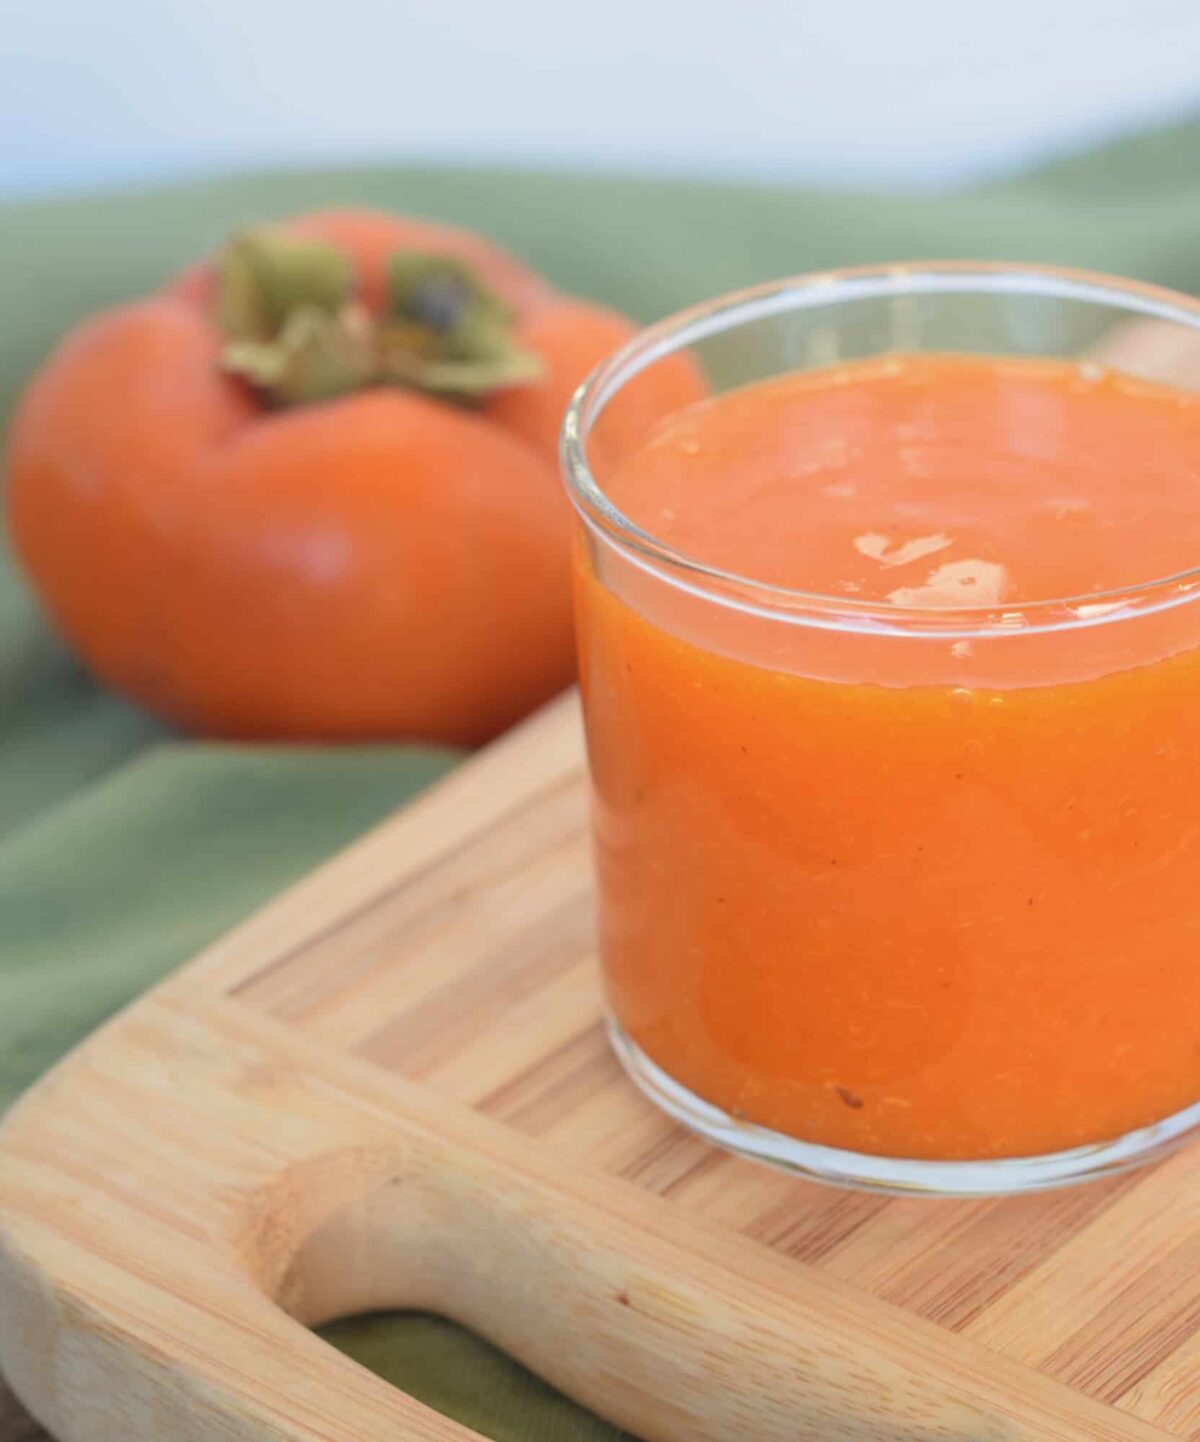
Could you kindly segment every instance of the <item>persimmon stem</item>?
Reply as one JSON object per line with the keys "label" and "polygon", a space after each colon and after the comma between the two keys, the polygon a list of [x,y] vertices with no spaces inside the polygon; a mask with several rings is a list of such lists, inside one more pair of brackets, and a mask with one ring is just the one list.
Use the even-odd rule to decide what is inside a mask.
{"label": "persimmon stem", "polygon": [[497,390],[530,382],[542,374],[539,357],[514,342],[512,312],[464,263],[454,258],[417,252],[397,252],[388,261],[386,304],[377,316],[353,298],[353,273],[348,258],[334,246],[262,227],[231,238],[217,263],[216,318],[225,340],[221,363],[228,372],[242,376],[272,403],[287,406],[318,401],[370,386],[400,385],[461,403],[477,402]]}

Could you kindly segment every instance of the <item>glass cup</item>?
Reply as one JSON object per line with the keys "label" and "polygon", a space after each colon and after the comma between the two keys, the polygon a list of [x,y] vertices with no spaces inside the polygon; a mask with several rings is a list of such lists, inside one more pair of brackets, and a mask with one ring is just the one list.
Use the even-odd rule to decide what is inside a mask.
{"label": "glass cup", "polygon": [[635,1083],[671,1116],[728,1150],[843,1185],[944,1195],[1028,1191],[1113,1172],[1160,1155],[1200,1125],[1200,570],[1063,601],[927,610],[783,588],[709,567],[634,525],[606,496],[606,481],[660,419],[681,375],[711,395],[790,372],[902,351],[1066,358],[1184,387],[1200,377],[1200,303],[1127,281],[1040,267],[941,263],[865,268],[784,280],[704,304],[650,328],[604,364],[573,397],[561,451],[576,518],[576,622],[592,791],[600,951],[614,1048]]}

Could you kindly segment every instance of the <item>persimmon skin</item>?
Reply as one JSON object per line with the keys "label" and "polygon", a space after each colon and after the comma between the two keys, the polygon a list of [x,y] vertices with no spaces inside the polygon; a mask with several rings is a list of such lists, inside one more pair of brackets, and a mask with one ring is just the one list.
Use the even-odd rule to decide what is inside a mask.
{"label": "persimmon skin", "polygon": [[206,465],[203,480],[221,500],[199,514],[170,593],[170,626],[175,648],[190,661],[171,702],[178,718],[229,734],[301,738],[317,734],[326,739],[418,738],[470,745],[488,740],[571,682],[573,669],[566,528],[552,471],[526,448],[484,420],[405,390],[379,389],[279,414],[248,428]]}
{"label": "persimmon skin", "polygon": [[[635,335],[639,327],[618,312],[576,297],[556,296],[549,302],[536,307],[516,319],[515,335],[520,343],[541,357],[545,374],[532,384],[495,393],[486,403],[486,414],[555,462],[563,417],[573,393],[594,368]],[[656,364],[627,384],[606,409],[601,439],[615,443],[622,452],[633,450],[667,413],[703,397],[707,389],[691,358],[678,354]]]}
{"label": "persimmon skin", "polygon": [[186,660],[165,654],[160,600],[169,587],[174,539],[185,526],[199,460],[256,417],[258,408],[248,392],[219,375],[217,334],[191,307],[171,297],[157,297],[101,313],[70,334],[25,389],[8,436],[6,501],[11,541],[59,631],[92,670],[108,683],[153,705],[153,693],[170,689],[169,674]]}

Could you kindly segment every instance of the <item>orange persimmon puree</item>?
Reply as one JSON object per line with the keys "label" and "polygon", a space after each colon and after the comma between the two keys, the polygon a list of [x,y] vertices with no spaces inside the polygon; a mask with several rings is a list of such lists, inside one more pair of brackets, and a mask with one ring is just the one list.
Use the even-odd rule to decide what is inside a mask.
{"label": "orange persimmon puree", "polygon": [[602,957],[611,1009],[628,1036],[673,1079],[728,1113],[819,1144],[908,1158],[970,1159],[1036,1154],[1115,1137],[1200,1099],[1200,590],[1177,576],[1200,563],[1200,397],[1085,363],[906,355],[785,376],[693,404],[662,421],[652,436],[596,480],[624,516],[678,553],[756,584],[735,586],[642,559],[592,530],[577,550],[577,618],[594,798]]}

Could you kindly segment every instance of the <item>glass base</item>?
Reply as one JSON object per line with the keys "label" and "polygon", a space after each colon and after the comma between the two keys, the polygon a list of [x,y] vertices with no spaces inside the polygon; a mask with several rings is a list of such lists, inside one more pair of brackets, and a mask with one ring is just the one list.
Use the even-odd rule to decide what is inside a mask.
{"label": "glass base", "polygon": [[644,1095],[671,1117],[705,1139],[740,1157],[766,1163],[807,1179],[841,1187],[903,1195],[976,1196],[1024,1194],[1099,1179],[1157,1160],[1200,1131],[1200,1101],[1165,1119],[1112,1140],[1037,1156],[965,1161],[913,1160],[853,1152],[804,1141],[733,1117],[687,1090],[656,1065],[610,1016],[608,1026],[611,1044],[625,1070]]}

